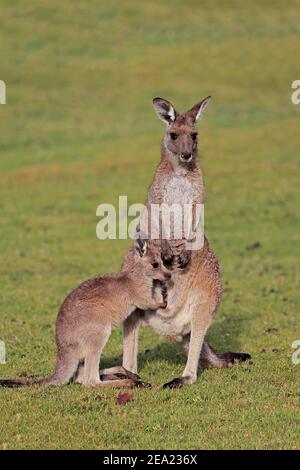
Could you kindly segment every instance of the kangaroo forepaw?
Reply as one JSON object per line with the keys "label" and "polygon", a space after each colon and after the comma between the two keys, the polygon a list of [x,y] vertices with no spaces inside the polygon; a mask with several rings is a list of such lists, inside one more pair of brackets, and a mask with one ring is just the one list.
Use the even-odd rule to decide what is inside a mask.
{"label": "kangaroo forepaw", "polygon": [[191,258],[191,254],[189,251],[185,250],[178,256],[177,263],[177,265],[179,269],[184,269],[189,263]]}

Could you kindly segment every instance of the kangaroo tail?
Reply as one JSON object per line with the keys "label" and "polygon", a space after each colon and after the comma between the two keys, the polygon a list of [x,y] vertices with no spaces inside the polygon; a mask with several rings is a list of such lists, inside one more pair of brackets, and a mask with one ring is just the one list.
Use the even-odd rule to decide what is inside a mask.
{"label": "kangaroo tail", "polygon": [[232,365],[236,362],[243,362],[247,360],[251,359],[251,357],[248,353],[232,352],[216,353],[210,345],[205,341],[201,352],[200,363],[203,367],[224,368],[230,367]]}
{"label": "kangaroo tail", "polygon": [[0,382],[0,387],[13,388],[17,388],[29,386],[33,385],[38,383],[38,381],[33,381],[35,380],[29,381],[12,380],[8,379],[1,379]]}
{"label": "kangaroo tail", "polygon": [[0,379],[0,387],[12,388],[16,388],[25,387],[36,385],[40,386],[45,387],[52,385],[64,385],[70,382],[77,370],[79,361],[74,355],[66,355],[62,357],[58,357],[57,362],[54,373],[48,377],[44,379],[36,380],[20,380]]}

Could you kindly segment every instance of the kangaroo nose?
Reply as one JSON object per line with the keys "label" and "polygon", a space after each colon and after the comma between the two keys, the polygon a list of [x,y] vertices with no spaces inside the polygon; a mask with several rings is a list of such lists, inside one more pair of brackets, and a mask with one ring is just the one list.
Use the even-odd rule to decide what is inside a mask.
{"label": "kangaroo nose", "polygon": [[190,161],[192,157],[191,153],[185,153],[187,152],[183,153],[180,155],[181,159],[181,160],[186,162]]}
{"label": "kangaroo nose", "polygon": [[166,280],[170,280],[171,278],[171,273],[165,273],[165,278]]}

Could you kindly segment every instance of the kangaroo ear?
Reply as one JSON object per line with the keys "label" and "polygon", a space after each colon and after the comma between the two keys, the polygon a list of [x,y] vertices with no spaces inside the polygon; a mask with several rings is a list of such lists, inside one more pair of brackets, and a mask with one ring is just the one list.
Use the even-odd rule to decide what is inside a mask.
{"label": "kangaroo ear", "polygon": [[193,118],[195,122],[202,118],[204,111],[206,108],[211,98],[211,96],[208,96],[198,103],[193,106],[187,113],[187,114]]}
{"label": "kangaroo ear", "polygon": [[156,113],[160,119],[168,125],[170,125],[176,119],[177,113],[175,109],[172,104],[168,101],[162,98],[157,97],[153,99],[153,105],[156,112]]}
{"label": "kangaroo ear", "polygon": [[135,253],[141,257],[142,257],[146,254],[147,250],[147,240],[140,237],[139,237],[135,239],[134,247]]}

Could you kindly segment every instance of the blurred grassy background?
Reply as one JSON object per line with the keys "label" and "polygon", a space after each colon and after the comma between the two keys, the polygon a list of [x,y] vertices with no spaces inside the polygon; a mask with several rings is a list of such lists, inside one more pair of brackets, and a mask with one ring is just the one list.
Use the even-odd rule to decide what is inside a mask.
{"label": "blurred grassy background", "polygon": [[[0,77],[7,85],[7,104],[0,106],[1,131],[0,146],[1,229],[0,234],[0,291],[1,305],[0,338],[5,341],[8,351],[7,364],[0,366],[1,377],[49,373],[54,363],[54,322],[59,305],[67,293],[86,277],[117,270],[130,241],[98,241],[95,235],[97,205],[103,202],[117,203],[119,194],[127,194],[130,202],[143,202],[159,159],[159,143],[164,131],[150,104],[154,95],[169,98],[181,112],[210,93],[214,97],[199,128],[201,152],[207,192],[206,233],[220,259],[225,290],[222,305],[208,337],[217,349],[245,350],[253,355],[253,362],[227,371],[204,371],[196,385],[179,391],[161,391],[159,386],[181,372],[185,361],[176,344],[166,343],[149,330],[143,330],[140,343],[140,373],[155,386],[151,391],[134,391],[134,401],[123,407],[115,406],[116,391],[83,390],[76,386],[44,390],[0,390],[0,448],[153,448],[299,448],[299,367],[291,364],[291,342],[300,338],[299,317],[299,199],[299,107],[291,104],[291,82],[299,78],[299,1],[178,1],[152,0],[148,2],[128,1],[18,1],[0,0],[1,13],[0,48],[1,60]],[[121,332],[117,330],[105,351],[103,364],[117,364],[122,351]]]}

